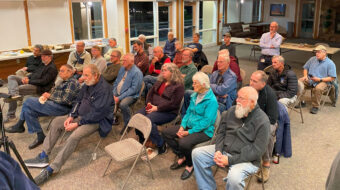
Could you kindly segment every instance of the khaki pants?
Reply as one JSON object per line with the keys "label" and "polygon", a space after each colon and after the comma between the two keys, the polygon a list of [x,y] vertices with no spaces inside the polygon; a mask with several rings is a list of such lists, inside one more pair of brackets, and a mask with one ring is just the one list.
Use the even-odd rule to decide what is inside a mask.
{"label": "khaki pants", "polygon": [[[73,131],[69,132],[71,134],[66,141],[64,146],[63,147],[57,155],[53,162],[49,166],[55,171],[53,172],[58,172],[69,157],[74,151],[76,148],[80,140],[85,137],[90,135],[96,131],[98,130],[99,126],[98,124],[86,124],[88,125],[84,125],[80,126]],[[51,128],[48,133],[48,134],[45,139],[43,145],[43,150],[49,155],[51,152],[59,137],[63,134],[65,130],[64,125],[64,121],[68,118],[68,114],[64,116],[60,116],[55,118],[51,124]],[[75,121],[79,121],[79,117]]]}
{"label": "khaki pants", "polygon": [[[302,94],[302,97],[305,93],[307,88],[308,89],[312,89],[312,106],[318,108],[320,107],[321,96],[326,92],[328,86],[326,82],[321,82],[314,87],[310,85],[308,81],[303,81],[305,88],[305,89]],[[335,102],[335,90],[331,90],[329,96],[332,102]]]}

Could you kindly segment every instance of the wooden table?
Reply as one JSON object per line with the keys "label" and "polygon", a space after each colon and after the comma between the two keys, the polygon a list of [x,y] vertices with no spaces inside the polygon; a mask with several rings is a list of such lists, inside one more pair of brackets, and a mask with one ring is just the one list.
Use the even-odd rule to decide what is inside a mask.
{"label": "wooden table", "polygon": [[[306,47],[307,46],[301,46],[301,44],[293,43],[282,43],[280,47],[280,50],[281,54],[291,51],[302,51],[313,52],[315,47],[316,46],[311,45]],[[256,46],[259,46],[259,42],[246,41],[245,38],[240,38],[232,37],[231,40],[232,43],[240,44],[244,44]],[[329,56],[330,57],[334,54],[340,51],[340,48],[330,47],[326,47],[327,49],[327,53]],[[286,49],[285,51],[281,49]]]}

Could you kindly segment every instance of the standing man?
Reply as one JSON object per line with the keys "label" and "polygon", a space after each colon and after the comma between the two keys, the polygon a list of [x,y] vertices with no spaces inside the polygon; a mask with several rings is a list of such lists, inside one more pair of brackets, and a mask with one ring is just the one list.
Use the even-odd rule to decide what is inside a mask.
{"label": "standing man", "polygon": [[290,104],[295,102],[297,97],[298,85],[298,83],[296,75],[289,65],[285,64],[284,59],[283,57],[279,55],[275,55],[272,59],[272,66],[274,70],[270,73],[268,79],[267,84],[274,90],[279,101],[280,102],[287,107]]}
{"label": "standing man", "polygon": [[[304,66],[303,77],[298,80],[303,82],[305,86],[305,89],[312,89],[312,107],[309,113],[317,114],[320,106],[321,97],[327,88],[327,86],[335,80],[337,76],[336,71],[336,67],[333,61],[327,57],[327,50],[325,46],[319,45],[314,49],[316,56],[311,57]],[[330,97],[333,106],[335,107],[336,102],[335,97],[335,90],[331,90]],[[306,92],[304,90],[303,94]],[[301,103],[304,105],[306,103]]]}
{"label": "standing man", "polygon": [[134,62],[136,66],[140,69],[143,74],[143,76],[145,76],[147,72],[149,65],[149,59],[147,55],[144,51],[143,47],[143,43],[140,41],[138,40],[134,42],[133,47],[133,48],[136,53],[134,57]]}
{"label": "standing man", "polygon": [[182,75],[184,78],[184,86],[185,90],[192,90],[193,88],[192,83],[193,85],[193,81],[192,78],[195,73],[199,71],[197,69],[196,67],[192,61],[193,53],[191,49],[187,48],[183,50],[182,57],[182,61],[184,65],[181,67],[179,69],[182,74]]}
{"label": "standing man", "polygon": [[278,32],[277,34],[278,27],[278,23],[276,22],[272,22],[270,25],[270,32],[264,33],[261,37],[260,41],[261,53],[260,60],[258,64],[258,70],[265,70],[263,69],[272,64],[272,57],[275,55],[280,55],[280,46],[282,42],[282,37]]}
{"label": "standing man", "polygon": [[100,47],[95,45],[91,49],[92,58],[91,63],[92,64],[96,65],[100,73],[102,73],[106,68],[106,61],[101,54],[101,49]]}
{"label": "standing man", "polygon": [[83,71],[83,67],[86,65],[91,63],[91,55],[85,49],[85,43],[82,41],[78,41],[76,44],[76,51],[71,52],[68,59],[67,64],[68,64],[74,67],[75,72],[74,76],[77,80],[78,79],[81,77]]}
{"label": "standing man", "polygon": [[116,80],[113,86],[113,93],[114,103],[119,105],[119,109],[120,108],[123,115],[124,122],[124,126],[120,134],[122,134],[129,121],[131,117],[130,105],[131,105],[137,101],[142,84],[143,74],[134,63],[134,55],[130,53],[123,56],[123,63]]}
{"label": "standing man", "polygon": [[271,161],[272,154],[276,137],[277,121],[278,117],[277,98],[275,93],[271,87],[267,83],[267,76],[265,72],[259,70],[254,72],[251,76],[250,81],[250,86],[257,90],[258,94],[258,98],[257,103],[261,109],[265,112],[269,119],[270,123],[270,136],[266,151],[262,157],[263,165],[263,180],[260,173],[257,174],[257,180],[266,182],[269,178],[270,161]]}
{"label": "standing man", "polygon": [[245,179],[256,172],[260,166],[261,162],[261,157],[265,150],[268,143],[269,127],[269,123],[268,118],[265,113],[261,110],[257,104],[258,93],[251,87],[244,87],[239,90],[237,100],[237,105],[230,108],[222,117],[221,122],[216,137],[216,144],[200,147],[193,150],[192,155],[195,175],[198,189],[203,190],[213,190],[217,189],[211,167],[215,165],[224,168],[228,166],[229,169],[227,177],[225,178],[227,190],[242,190],[245,186]]}
{"label": "standing man", "polygon": [[29,56],[27,59],[25,67],[22,68],[17,71],[16,70],[16,75],[20,77],[25,77],[29,74],[33,72],[39,68],[42,64],[41,59],[41,53],[43,50],[43,46],[39,44],[38,44],[34,46],[33,51],[33,55]]}
{"label": "standing man", "polygon": [[[43,143],[43,151],[34,158],[32,159],[24,160],[27,167],[45,167],[34,180],[37,185],[41,185],[51,178],[52,174],[58,173],[63,165],[75,150],[80,140],[98,131],[101,137],[105,137],[112,130],[113,108],[112,88],[100,75],[99,71],[95,65],[89,64],[84,67],[83,76],[85,85],[83,85],[74,106],[73,107],[71,113],[68,115],[56,117],[51,124],[51,128]],[[57,154],[54,160],[49,165],[49,157],[58,139],[66,131],[71,133],[64,145]]]}
{"label": "standing man", "polygon": [[175,46],[176,38],[174,38],[174,36],[173,32],[168,32],[168,40],[167,40],[165,45],[163,49],[164,53],[165,54],[170,57],[171,60],[173,60],[176,52]]}
{"label": "standing man", "polygon": [[120,51],[116,50],[113,50],[111,54],[111,62],[109,63],[107,63],[107,67],[106,68],[102,74],[103,77],[108,83],[113,84],[113,83],[116,79],[118,75],[118,73],[120,69],[121,65],[120,61],[121,55]]}
{"label": "standing man", "polygon": [[235,47],[232,43],[231,45],[230,39],[231,41],[231,34],[227,32],[228,33],[226,33],[223,35],[224,39],[224,44],[221,45],[219,50],[227,49],[229,51],[229,55],[235,57],[233,58],[237,58],[236,56],[236,52]]}
{"label": "standing man", "polygon": [[110,56],[111,56],[113,50],[117,50],[120,51],[121,55],[123,54],[123,49],[119,47],[118,48],[117,42],[115,38],[110,38],[109,41],[109,45],[110,49],[104,54],[104,58],[105,58],[107,62],[109,62],[111,58]]}
{"label": "standing man", "polygon": [[15,125],[11,127],[6,129],[7,132],[12,133],[21,133],[25,131],[24,125],[25,121],[27,124],[29,134],[30,133],[37,133],[37,138],[33,142],[33,143],[29,145],[29,149],[32,149],[43,143],[45,136],[43,131],[40,125],[38,118],[42,116],[60,116],[69,113],[73,103],[77,96],[80,88],[78,81],[73,77],[73,67],[67,64],[60,67],[59,76],[63,81],[59,85],[54,88],[51,93],[47,92],[43,93],[40,98],[32,97],[29,98],[24,102],[20,116],[20,120]]}
{"label": "standing man", "polygon": [[[53,61],[53,56],[51,50],[45,50],[41,53],[41,57],[43,65],[41,66],[27,77],[22,78],[11,74],[8,78],[8,89],[9,93],[12,97],[12,99],[18,99],[22,95],[41,94],[49,91],[52,87],[57,76],[58,72],[57,68]],[[17,106],[17,102],[15,100],[9,102],[9,106],[8,110],[7,117],[3,123],[9,122],[16,119],[15,115]]]}

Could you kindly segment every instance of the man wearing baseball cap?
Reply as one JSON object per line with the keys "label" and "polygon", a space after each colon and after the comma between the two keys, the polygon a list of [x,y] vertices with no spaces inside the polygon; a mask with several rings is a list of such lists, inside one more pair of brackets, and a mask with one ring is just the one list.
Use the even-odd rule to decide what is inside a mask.
{"label": "man wearing baseball cap", "polygon": [[230,56],[232,56],[236,58],[236,52],[235,47],[232,43],[231,45],[230,39],[231,41],[231,34],[227,32],[227,34],[226,32],[223,36],[224,44],[223,43],[220,47],[220,50],[224,49],[228,49],[229,51]]}
{"label": "man wearing baseball cap", "polygon": [[[336,71],[336,67],[333,61],[327,57],[327,48],[322,45],[318,45],[314,50],[316,56],[311,57],[306,63],[303,67],[304,69],[303,73],[303,77],[298,79],[304,83],[305,89],[312,89],[312,107],[310,111],[313,114],[317,114],[318,110],[319,110],[320,102],[322,94],[326,91],[328,85],[337,78]],[[331,89],[330,98],[334,107],[335,107],[335,91]],[[302,102],[302,106],[306,106],[304,102]],[[306,92],[304,90],[303,94]]]}

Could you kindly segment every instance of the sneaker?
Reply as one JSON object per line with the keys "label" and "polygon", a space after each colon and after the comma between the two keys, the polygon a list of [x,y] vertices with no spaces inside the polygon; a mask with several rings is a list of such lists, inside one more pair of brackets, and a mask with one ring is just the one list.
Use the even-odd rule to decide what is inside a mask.
{"label": "sneaker", "polygon": [[[301,101],[301,108],[307,107],[306,106],[306,102],[305,101]],[[298,104],[294,107],[296,108],[300,108],[300,104]]]}
{"label": "sneaker", "polygon": [[17,120],[16,116],[8,116],[3,122],[3,123],[7,123],[12,122]]}
{"label": "sneaker", "polygon": [[27,167],[31,167],[42,168],[47,167],[49,165],[49,161],[48,157],[41,158],[41,154],[38,155],[38,156],[32,159],[25,160],[24,162]]}
{"label": "sneaker", "polygon": [[319,109],[316,107],[312,107],[310,111],[310,113],[315,114],[317,114]]}
{"label": "sneaker", "polygon": [[[271,168],[267,167],[262,167],[262,170],[260,169],[259,170],[257,173],[258,174],[255,174],[259,182],[263,182],[262,181],[265,183],[268,181],[269,177],[269,173],[270,173],[269,169]],[[262,171],[263,172],[263,180],[262,177],[261,173]]]}
{"label": "sneaker", "polygon": [[35,183],[39,186],[40,185],[41,185],[47,181],[52,174],[53,173],[50,173],[47,169],[43,169],[38,176],[34,178]]}
{"label": "sneaker", "polygon": [[[149,160],[151,160],[159,154],[157,149],[147,148],[146,151],[148,155]],[[146,155],[142,155],[144,156],[141,156],[141,158],[143,161],[147,161]]]}

